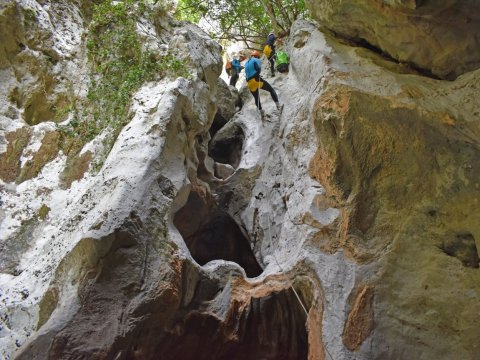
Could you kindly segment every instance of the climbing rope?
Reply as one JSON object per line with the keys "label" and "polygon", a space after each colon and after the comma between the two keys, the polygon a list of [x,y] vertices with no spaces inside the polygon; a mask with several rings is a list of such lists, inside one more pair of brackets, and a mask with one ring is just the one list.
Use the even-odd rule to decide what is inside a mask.
{"label": "climbing rope", "polygon": [[[290,287],[293,291],[297,299],[305,313],[308,319],[308,312],[306,308],[294,287],[292,283],[290,283]],[[267,214],[268,220],[268,229],[270,241],[270,244],[272,244],[271,227],[271,222],[269,214]],[[283,268],[279,263],[276,257],[274,252],[272,252],[273,257],[277,265],[283,274],[284,271]],[[326,344],[322,344],[325,346],[323,346],[328,355],[331,360],[334,360],[332,356],[328,350],[326,346]]]}
{"label": "climbing rope", "polygon": [[[292,289],[305,313],[308,318],[308,312],[305,307],[298,294],[294,288],[292,284],[290,284],[290,288]],[[268,219],[268,229],[269,233],[270,243],[272,243],[271,228],[271,221],[269,216],[267,213]],[[274,251],[272,254],[277,265],[283,274],[284,270],[282,267],[279,263],[276,257]]]}

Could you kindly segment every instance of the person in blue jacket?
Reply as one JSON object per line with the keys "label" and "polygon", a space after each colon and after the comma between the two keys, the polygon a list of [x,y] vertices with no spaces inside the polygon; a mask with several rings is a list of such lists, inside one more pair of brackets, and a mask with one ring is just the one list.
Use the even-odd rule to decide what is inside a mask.
{"label": "person in blue jacket", "polygon": [[245,69],[247,85],[255,100],[255,103],[260,112],[263,118],[264,114],[260,100],[259,89],[265,90],[269,92],[279,111],[281,110],[277,94],[270,84],[260,76],[261,70],[261,64],[259,59],[260,55],[259,51],[254,50],[245,65]]}
{"label": "person in blue jacket", "polygon": [[240,72],[244,68],[241,64],[241,61],[244,61],[244,57],[240,56],[240,59],[234,58],[231,63],[232,67],[231,70],[230,85],[235,87],[236,84],[238,80]]}

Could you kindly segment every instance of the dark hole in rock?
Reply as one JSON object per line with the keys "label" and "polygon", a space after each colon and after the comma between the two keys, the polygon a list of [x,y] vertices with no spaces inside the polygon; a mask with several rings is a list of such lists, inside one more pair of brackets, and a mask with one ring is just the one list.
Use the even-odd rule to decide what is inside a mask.
{"label": "dark hole in rock", "polygon": [[480,260],[478,254],[478,252],[473,235],[469,233],[465,233],[463,234],[457,234],[455,237],[444,240],[440,248],[443,251],[448,255],[458,258],[462,263],[465,267],[479,268],[479,264]]}
{"label": "dark hole in rock", "polygon": [[240,162],[245,135],[239,124],[231,124],[229,123],[218,131],[209,143],[209,156],[217,162],[231,165],[233,168],[237,168]]}
{"label": "dark hole in rock", "polygon": [[218,131],[228,122],[222,115],[217,112],[215,116],[212,124],[209,130],[209,132],[212,139]]}
{"label": "dark hole in rock", "polygon": [[229,309],[229,315],[224,323],[209,311],[195,310],[190,311],[181,318],[177,318],[172,329],[155,333],[148,332],[144,325],[134,347],[129,352],[127,359],[200,360],[242,360],[251,359],[274,360],[302,360],[308,358],[308,337],[306,327],[306,315],[291,289],[272,293],[264,297],[251,299],[246,307],[234,306]]}
{"label": "dark hole in rock", "polygon": [[[396,59],[392,57],[392,56],[375,45],[362,38],[358,39],[351,39],[354,43],[361,47],[365,48],[381,56],[385,59],[397,63],[401,63]],[[403,64],[408,64],[409,67],[420,75],[434,79],[439,80],[440,78],[436,75],[432,73],[431,69],[422,68],[411,62],[403,62]],[[450,75],[445,76],[445,80],[455,80],[454,76]]]}
{"label": "dark hole in rock", "polygon": [[427,212],[427,214],[431,217],[436,217],[438,213],[436,209],[429,209]]}
{"label": "dark hole in rock", "polygon": [[250,243],[246,234],[230,215],[224,211],[219,209],[212,205],[208,206],[205,200],[196,192],[192,191],[185,206],[178,211],[174,217],[174,223],[177,228],[184,239],[189,250],[193,258],[202,266],[211,260],[220,259],[236,262],[243,267],[248,277],[254,277],[260,275],[263,270],[258,263],[250,247]]}

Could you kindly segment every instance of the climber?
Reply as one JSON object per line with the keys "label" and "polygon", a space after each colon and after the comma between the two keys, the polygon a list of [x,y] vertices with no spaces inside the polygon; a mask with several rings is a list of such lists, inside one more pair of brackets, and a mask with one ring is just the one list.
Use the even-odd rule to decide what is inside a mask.
{"label": "climber", "polygon": [[248,87],[254,98],[257,108],[260,112],[263,119],[264,114],[261,103],[259,93],[259,89],[262,89],[268,91],[276,105],[278,111],[281,111],[281,106],[278,100],[278,97],[275,91],[268,82],[263,79],[260,75],[261,71],[261,64],[259,59],[260,53],[255,49],[251,54],[249,59],[245,65],[246,78]]}
{"label": "climber", "polygon": [[283,73],[288,73],[289,69],[289,58],[286,52],[281,50],[280,49],[277,53],[277,58],[276,56],[277,64],[276,68],[278,72]]}
{"label": "climber", "polygon": [[276,58],[275,45],[276,37],[274,33],[272,31],[267,37],[266,42],[264,46],[263,52],[264,54],[267,58],[270,64],[270,69],[272,78],[274,75],[275,77],[275,56]]}
{"label": "climber", "polygon": [[240,63],[246,59],[242,56],[240,56],[239,59],[235,58],[232,60],[231,65],[231,71],[230,75],[231,75],[230,81],[230,85],[235,87],[236,84],[238,80],[240,71],[245,68]]}
{"label": "climber", "polygon": [[231,75],[232,67],[232,63],[231,61],[227,61],[225,65],[225,70],[227,74],[228,77],[232,76]]}

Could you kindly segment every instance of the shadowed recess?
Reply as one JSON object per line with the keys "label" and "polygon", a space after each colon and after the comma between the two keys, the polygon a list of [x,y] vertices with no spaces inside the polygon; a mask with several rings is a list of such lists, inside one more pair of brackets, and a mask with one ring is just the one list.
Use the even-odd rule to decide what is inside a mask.
{"label": "shadowed recess", "polygon": [[468,233],[464,233],[462,234],[458,234],[449,238],[445,239],[440,247],[440,249],[448,255],[456,258],[460,260],[465,267],[479,268],[479,261],[478,251],[475,243],[475,239],[472,234]]}
{"label": "shadowed recess", "polygon": [[213,138],[218,131],[228,122],[218,111],[215,115],[213,122],[209,130],[209,133],[212,138]]}
{"label": "shadowed recess", "polygon": [[[189,289],[194,295],[188,300],[182,295],[181,306],[167,328],[152,330],[158,327],[158,322],[147,321],[141,326],[135,342],[130,345],[126,359],[195,360],[239,360],[252,359],[275,360],[302,360],[308,357],[308,338],[305,324],[306,315],[291,289],[270,293],[258,298],[245,298],[245,303],[232,300],[230,290],[221,288],[216,291],[214,282],[203,278],[190,264],[183,267],[182,286],[184,290]],[[214,315],[212,305],[217,301],[230,301],[230,306],[224,320]],[[212,299],[212,295],[218,298]]]}
{"label": "shadowed recess", "polygon": [[242,153],[243,144],[245,139],[245,135],[240,125],[236,124],[228,124],[219,130],[210,142],[209,147],[209,156],[213,158],[217,162],[231,165],[233,168],[237,168],[240,162]]}
{"label": "shadowed recess", "polygon": [[250,247],[250,243],[247,235],[228,213],[218,209],[213,205],[207,205],[207,203],[197,192],[192,191],[185,206],[176,213],[174,219],[174,223],[184,239],[189,250],[193,258],[201,265],[203,265],[212,260],[219,259],[236,262],[243,267],[248,277],[254,277],[260,275],[263,270],[258,263]]}

